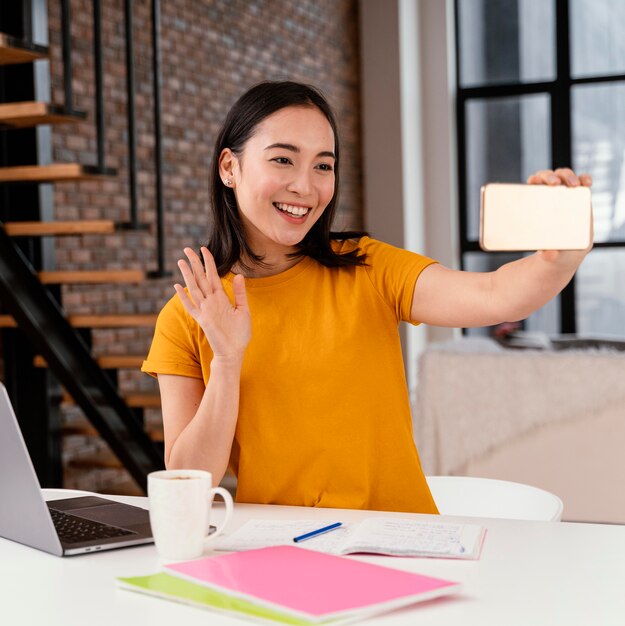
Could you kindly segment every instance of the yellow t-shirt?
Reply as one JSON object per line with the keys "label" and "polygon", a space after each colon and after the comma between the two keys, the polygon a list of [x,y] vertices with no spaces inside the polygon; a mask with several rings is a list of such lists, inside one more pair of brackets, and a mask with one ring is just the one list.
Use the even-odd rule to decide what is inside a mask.
{"label": "yellow t-shirt", "polygon": [[[421,271],[434,260],[364,237],[356,244],[350,241],[334,243],[336,251],[345,252],[358,245],[367,256],[367,265],[353,268],[328,268],[307,257],[283,273],[269,277],[245,279],[252,320],[252,336],[242,366],[239,415],[229,465],[238,479],[237,502],[438,513],[424,477],[415,445],[398,328],[399,320],[409,321],[414,285]],[[159,314],[151,350],[141,370],[151,374],[172,374],[209,380],[212,352],[202,330],[174,295]],[[222,279],[223,286],[232,299],[232,273]]]}

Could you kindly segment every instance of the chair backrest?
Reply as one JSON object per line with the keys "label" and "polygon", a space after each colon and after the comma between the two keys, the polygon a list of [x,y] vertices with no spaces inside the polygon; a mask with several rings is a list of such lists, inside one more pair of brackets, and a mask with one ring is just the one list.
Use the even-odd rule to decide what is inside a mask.
{"label": "chair backrest", "polygon": [[531,486],[519,483],[485,478],[454,476],[428,476],[426,478],[434,499],[441,514],[450,515],[545,521],[560,521],[563,509],[563,504],[560,498],[550,492]]}

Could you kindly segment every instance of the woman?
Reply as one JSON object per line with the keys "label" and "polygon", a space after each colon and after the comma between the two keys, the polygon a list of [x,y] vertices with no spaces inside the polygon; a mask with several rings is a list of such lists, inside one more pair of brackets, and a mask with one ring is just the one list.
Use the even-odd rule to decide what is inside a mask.
{"label": "woman", "polygon": [[[318,91],[306,85],[284,82],[258,84],[242,96],[232,108],[216,141],[212,181],[212,229],[208,246],[201,249],[202,259],[188,247],[178,264],[187,289],[175,284],[176,294],[161,311],[150,353],[142,369],[158,378],[162,401],[166,466],[207,469],[219,483],[229,464],[238,478],[237,501],[437,513],[426,483],[412,436],[412,425],[398,330],[399,321],[463,327],[488,325],[522,319],[554,297],[569,281],[587,252],[539,252],[486,274],[451,271],[428,258],[375,241],[362,233],[331,233],[330,228],[335,213],[340,158],[336,123],[330,107]],[[590,178],[559,169],[530,176],[529,183],[590,185]]]}

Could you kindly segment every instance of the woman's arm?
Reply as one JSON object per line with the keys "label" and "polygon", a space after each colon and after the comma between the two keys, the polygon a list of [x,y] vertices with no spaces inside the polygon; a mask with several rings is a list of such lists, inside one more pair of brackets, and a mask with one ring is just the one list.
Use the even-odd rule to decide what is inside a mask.
{"label": "woman's arm", "polygon": [[203,329],[213,353],[208,385],[204,386],[202,380],[172,375],[158,375],[161,396],[165,439],[165,461],[168,468],[193,468],[211,471],[215,484],[221,481],[227,467],[238,416],[240,376],[244,353],[251,336],[251,320],[242,276],[236,276],[233,283],[234,307],[224,291],[212,257],[206,248],[202,248],[205,270],[196,254],[189,248],[184,250],[190,262],[178,262],[187,287],[187,292],[178,283],[175,288],[185,308]]}
{"label": "woman's arm", "polygon": [[207,386],[199,379],[170,375],[158,375],[161,398],[165,440],[165,461],[167,469],[184,468],[203,469],[212,472],[214,484],[218,484],[226,471],[237,422],[239,402],[240,363],[229,363],[214,359],[211,363],[211,375]]}
{"label": "woman's arm", "polygon": [[[524,319],[558,294],[568,283],[590,249],[582,251],[542,251],[504,265],[495,271],[482,273],[457,271],[438,265],[432,265],[425,269],[415,285],[411,311],[411,319],[433,325],[457,327],[477,327]],[[555,171],[546,170],[529,177],[528,184],[540,184],[576,186],[582,184],[589,187],[592,182],[590,176],[584,175],[578,178],[569,168]]]}

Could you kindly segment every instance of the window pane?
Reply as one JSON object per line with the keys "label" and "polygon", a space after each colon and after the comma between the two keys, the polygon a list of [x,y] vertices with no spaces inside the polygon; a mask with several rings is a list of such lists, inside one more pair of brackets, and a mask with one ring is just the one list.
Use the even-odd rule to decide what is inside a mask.
{"label": "window pane", "polygon": [[475,242],[479,236],[479,213],[480,187],[487,182],[524,182],[531,173],[549,167],[551,161],[550,138],[549,95],[538,95],[467,101],[466,107],[467,145],[466,152],[467,174],[467,237]]}
{"label": "window pane", "polygon": [[460,0],[457,4],[458,8],[459,56],[459,76],[461,87],[492,84],[547,81],[555,79],[555,10],[553,0]]}
{"label": "window pane", "polygon": [[625,240],[625,83],[605,83],[598,85],[583,85],[574,87],[572,94],[573,159],[574,168],[581,172],[589,172],[593,177],[593,206],[595,230],[595,241]]}
{"label": "window pane", "polygon": [[[549,334],[559,334],[559,313],[560,309],[559,298],[555,298],[522,322],[522,329],[528,331],[540,331]],[[492,253],[470,252],[463,255],[464,269],[471,271],[486,272],[495,270],[506,263],[522,257],[522,253]],[[485,327],[466,330],[469,336],[492,336],[494,327]]]}
{"label": "window pane", "polygon": [[588,255],[577,272],[576,289],[577,328],[580,334],[603,334],[625,336],[625,251],[616,249],[595,249]]}
{"label": "window pane", "polygon": [[592,75],[602,75],[618,73],[625,73],[625,2],[621,0],[570,0],[571,46],[571,70],[574,78]]}

